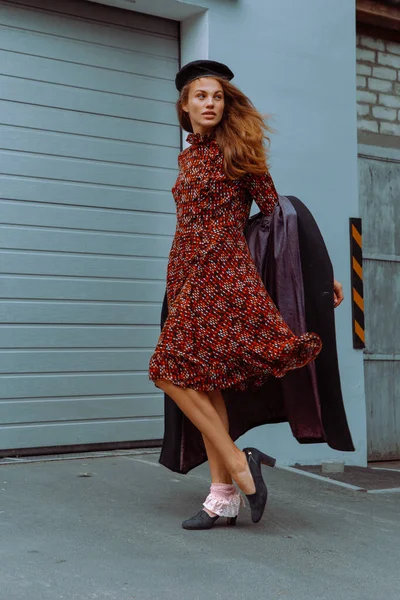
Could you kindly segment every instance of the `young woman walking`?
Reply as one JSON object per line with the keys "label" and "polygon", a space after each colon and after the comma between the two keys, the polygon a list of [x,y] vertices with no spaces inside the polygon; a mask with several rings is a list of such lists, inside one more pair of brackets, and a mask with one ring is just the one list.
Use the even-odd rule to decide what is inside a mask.
{"label": "young woman walking", "polygon": [[220,516],[228,517],[228,524],[235,524],[241,497],[234,483],[248,497],[253,523],[261,519],[267,499],[267,489],[261,473],[261,463],[274,467],[275,459],[254,448],[239,449],[230,437],[226,406],[221,391],[229,388],[240,390],[259,387],[271,376],[279,378],[292,369],[300,368],[316,358],[322,347],[320,336],[312,332],[297,336],[289,329],[267,292],[252,260],[243,232],[253,199],[265,215],[271,214],[279,198],[269,172],[264,144],[269,128],[250,100],[230,82],[234,75],[227,65],[202,59],[185,65],[176,75],[176,86],[180,93],[177,108],[180,126],[190,133],[186,139],[191,145],[178,156],[179,174],[172,190],[177,210],[177,226],[169,256],[167,272],[168,316],[149,364],[149,379],[171,397],[202,435],[211,471],[211,490],[200,511],[181,525],[189,530],[211,528]]}

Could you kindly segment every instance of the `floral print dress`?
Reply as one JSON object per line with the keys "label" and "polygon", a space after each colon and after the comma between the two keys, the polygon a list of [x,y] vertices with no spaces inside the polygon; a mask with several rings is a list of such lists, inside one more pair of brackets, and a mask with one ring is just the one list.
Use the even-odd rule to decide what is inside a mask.
{"label": "floral print dress", "polygon": [[323,345],[317,333],[308,333],[297,336],[289,329],[266,290],[253,261],[243,232],[254,200],[264,215],[271,214],[277,203],[278,196],[269,172],[259,175],[248,174],[237,180],[230,180],[224,173],[222,151],[213,135],[190,133],[186,139],[191,145],[178,156],[179,173],[172,191],[176,205],[177,225],[168,260],[167,285],[168,315],[149,363],[149,380],[166,379],[178,386],[203,391],[232,388],[238,390],[257,389],[271,376],[281,378],[289,370],[301,367],[315,359]]}

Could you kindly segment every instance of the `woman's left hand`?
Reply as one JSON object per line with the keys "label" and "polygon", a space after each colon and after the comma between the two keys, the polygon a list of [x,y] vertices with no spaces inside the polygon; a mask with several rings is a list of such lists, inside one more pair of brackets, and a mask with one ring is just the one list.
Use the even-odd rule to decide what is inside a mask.
{"label": "woman's left hand", "polygon": [[335,280],[334,281],[334,308],[336,308],[340,305],[344,298],[343,290],[343,286],[342,285],[339,281]]}

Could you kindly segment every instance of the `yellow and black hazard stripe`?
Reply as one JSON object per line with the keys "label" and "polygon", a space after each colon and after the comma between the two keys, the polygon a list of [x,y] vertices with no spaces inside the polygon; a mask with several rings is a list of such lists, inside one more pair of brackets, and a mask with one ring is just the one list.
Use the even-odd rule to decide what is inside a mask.
{"label": "yellow and black hazard stripe", "polygon": [[362,225],[361,218],[350,218],[350,243],[351,265],[352,308],[353,338],[353,347],[359,349],[365,347],[365,333],[364,310],[363,278],[362,241]]}

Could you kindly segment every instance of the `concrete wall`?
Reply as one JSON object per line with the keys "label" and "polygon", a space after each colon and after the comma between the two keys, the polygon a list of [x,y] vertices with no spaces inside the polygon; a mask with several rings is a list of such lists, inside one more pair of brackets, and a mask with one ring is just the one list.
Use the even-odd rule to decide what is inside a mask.
{"label": "concrete wall", "polygon": [[[300,445],[294,439],[287,424],[265,426],[251,431],[240,440],[244,444],[255,444],[275,454],[281,462],[289,464],[294,462],[311,463],[326,459],[343,457],[348,463],[366,464],[366,440],[363,359],[362,352],[352,349],[349,261],[348,217],[358,215],[356,109],[356,50],[354,1],[345,2],[309,0],[300,3],[295,0],[260,0],[251,2],[208,0],[200,3],[209,8],[207,16],[191,17],[192,26],[208,18],[209,49],[202,56],[225,62],[236,72],[234,82],[248,95],[262,112],[274,115],[271,123],[277,131],[272,140],[271,151],[271,172],[280,193],[297,195],[310,207],[323,233],[335,268],[335,275],[344,285],[347,300],[337,309],[338,348],[345,404],[356,448],[356,453],[337,453],[325,445]],[[197,38],[193,28],[191,34],[184,28],[182,63],[195,58],[189,47]]]}
{"label": "concrete wall", "polygon": [[271,123],[277,131],[272,140],[271,173],[280,193],[296,195],[306,203],[313,213],[325,238],[335,269],[335,275],[344,285],[346,299],[336,312],[339,356],[345,404],[356,449],[356,453],[336,453],[325,445],[300,445],[294,439],[287,424],[268,426],[252,430],[241,439],[242,444],[254,444],[277,456],[281,463],[292,464],[297,461],[309,464],[332,458],[343,458],[349,463],[366,465],[366,427],[362,352],[352,349],[348,218],[358,214],[357,164],[356,69],[355,1],[319,0],[208,0],[187,1],[167,0],[135,0],[134,10],[182,20],[182,64],[197,58],[209,58],[228,63],[235,73],[234,81],[253,101],[260,111],[274,115]]}

